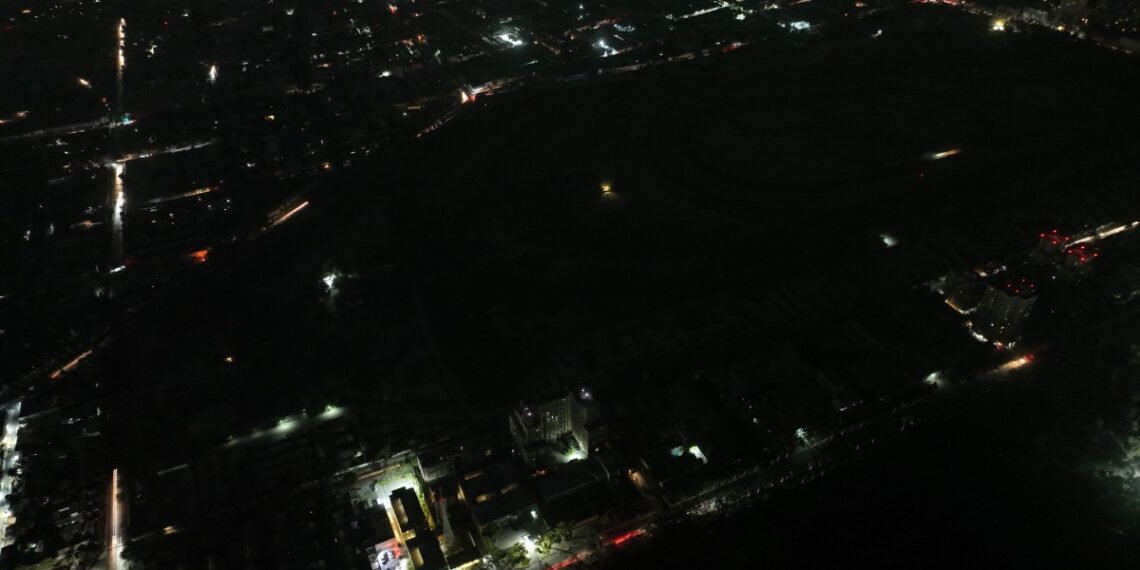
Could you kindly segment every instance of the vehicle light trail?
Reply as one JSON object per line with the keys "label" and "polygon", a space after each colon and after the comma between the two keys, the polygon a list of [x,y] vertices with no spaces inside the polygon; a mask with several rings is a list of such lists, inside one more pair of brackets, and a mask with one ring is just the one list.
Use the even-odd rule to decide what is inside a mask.
{"label": "vehicle light trail", "polygon": [[1140,221],[1132,221],[1134,222],[1114,226],[1110,225],[1103,226],[1093,233],[1072,241],[1064,247],[1067,249],[1079,244],[1090,243],[1140,227]]}
{"label": "vehicle light trail", "polygon": [[0,475],[0,547],[8,546],[13,543],[6,535],[9,524],[9,520],[12,515],[7,497],[12,492],[12,480],[9,474],[15,467],[18,456],[15,450],[19,428],[19,418],[22,402],[18,400],[7,405],[6,410],[2,444],[4,448],[3,471]]}
{"label": "vehicle light trail", "polygon": [[122,566],[121,552],[123,547],[123,540],[121,534],[122,510],[120,506],[119,485],[119,477],[118,470],[116,467],[112,472],[109,494],[109,505],[107,566],[109,570],[119,570]]}
{"label": "vehicle light trail", "polygon": [[169,196],[156,198],[140,203],[139,206],[147,206],[196,196],[212,192],[218,190],[218,186],[208,186]]}
{"label": "vehicle light trail", "polygon": [[111,200],[112,204],[111,216],[112,238],[112,253],[116,263],[123,258],[123,238],[122,215],[126,201],[124,185],[122,177],[125,171],[125,162],[116,162],[111,165],[113,173]]}
{"label": "vehicle light trail", "polygon": [[278,225],[286,221],[294,215],[308,206],[310,202],[305,201],[286,212],[270,222],[270,227]]}
{"label": "vehicle light trail", "polygon": [[932,160],[939,160],[950,157],[958,155],[962,152],[960,148],[953,148],[945,151],[937,152],[930,155]]}
{"label": "vehicle light trail", "polygon": [[624,543],[630,540],[638,537],[644,534],[644,531],[641,529],[635,529],[635,530],[628,532],[613,539],[610,543],[614,546],[619,546]]}
{"label": "vehicle light trail", "polygon": [[20,120],[27,117],[30,112],[25,110],[23,111],[19,111],[15,113],[10,117],[5,119],[0,117],[0,125]]}
{"label": "vehicle light trail", "polygon": [[52,373],[49,378],[54,380],[59,378],[63,374],[71,371],[83,360],[93,353],[93,349],[88,349],[74,358]]}
{"label": "vehicle light trail", "polygon": [[561,570],[570,566],[574,564],[578,561],[577,557],[573,557],[550,566],[549,570]]}

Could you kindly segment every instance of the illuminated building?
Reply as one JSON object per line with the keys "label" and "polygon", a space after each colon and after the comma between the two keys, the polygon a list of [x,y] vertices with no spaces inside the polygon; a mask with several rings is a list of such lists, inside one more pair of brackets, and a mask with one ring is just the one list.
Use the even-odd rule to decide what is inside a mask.
{"label": "illuminated building", "polygon": [[536,459],[533,452],[538,446],[554,443],[565,436],[571,435],[581,451],[584,459],[592,448],[596,448],[604,437],[604,428],[591,390],[583,387],[573,392],[566,392],[537,404],[520,403],[509,415],[510,433],[525,461],[534,463]]}
{"label": "illuminated building", "polygon": [[389,498],[393,513],[402,534],[402,538],[407,539],[423,534],[429,529],[428,522],[419,501],[418,497],[413,489],[407,487],[403,487],[392,492]]}
{"label": "illuminated building", "polygon": [[1028,316],[1036,300],[1036,287],[1023,277],[1019,279],[1007,279],[997,286],[991,284],[987,285],[978,308],[978,314],[974,321],[976,327],[990,340],[1009,342],[1017,339],[1024,321]]}
{"label": "illuminated building", "polygon": [[982,298],[985,287],[985,283],[972,272],[961,270],[956,270],[947,274],[945,280],[945,286],[946,302],[953,308],[961,313],[968,313],[976,309]]}

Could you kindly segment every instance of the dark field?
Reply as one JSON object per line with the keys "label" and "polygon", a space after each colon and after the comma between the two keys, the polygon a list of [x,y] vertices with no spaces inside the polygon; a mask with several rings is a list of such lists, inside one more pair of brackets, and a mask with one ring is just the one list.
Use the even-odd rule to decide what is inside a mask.
{"label": "dark field", "polygon": [[[565,369],[564,362],[617,329],[651,328],[681,306],[738,299],[759,288],[806,279],[831,279],[838,288],[870,271],[858,260],[882,247],[878,232],[920,237],[930,228],[963,227],[976,248],[952,254],[978,260],[997,253],[990,244],[1023,233],[1027,246],[1042,224],[1077,224],[1117,214],[1128,199],[1101,200],[1131,177],[1140,141],[1108,134],[1137,131],[1135,63],[1111,53],[1046,38],[988,34],[976,19],[945,15],[897,28],[875,42],[862,38],[831,47],[751,47],[719,58],[579,85],[535,85],[518,93],[487,97],[435,134],[401,143],[374,167],[332,174],[323,188],[335,192],[240,253],[221,251],[197,274],[129,324],[118,370],[128,378],[130,410],[163,410],[153,417],[136,412],[127,420],[146,448],[159,449],[157,425],[210,425],[191,436],[204,445],[324,401],[502,407],[554,377],[585,375],[600,383],[620,374]],[[348,273],[334,302],[322,289],[319,277],[334,268]],[[176,401],[192,413],[175,417],[167,404]],[[953,149],[961,153],[936,161],[931,154]]]}

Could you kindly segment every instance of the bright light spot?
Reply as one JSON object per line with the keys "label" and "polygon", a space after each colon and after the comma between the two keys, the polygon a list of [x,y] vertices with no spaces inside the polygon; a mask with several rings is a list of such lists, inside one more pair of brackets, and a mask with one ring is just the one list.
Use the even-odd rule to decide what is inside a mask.
{"label": "bright light spot", "polygon": [[499,39],[508,44],[512,47],[516,47],[520,46],[525,43],[519,39],[511,34],[507,32],[503,32],[495,36]]}
{"label": "bright light spot", "polygon": [[707,463],[708,461],[702,450],[697,445],[693,445],[688,448],[688,453],[699,460],[703,463]]}
{"label": "bright light spot", "polygon": [[87,80],[81,77],[79,78],[78,79],[78,83],[82,86],[87,88],[91,88],[91,83]]}
{"label": "bright light spot", "polygon": [[529,535],[524,535],[520,540],[520,542],[526,551],[529,556],[534,554],[537,549],[536,545]]}
{"label": "bright light spot", "polygon": [[933,153],[930,158],[934,160],[939,160],[957,155],[961,153],[961,148],[954,148],[945,151]]}
{"label": "bright light spot", "polygon": [[935,371],[930,374],[924,378],[924,382],[930,385],[937,386],[941,385],[943,379],[942,375],[940,371]]}
{"label": "bright light spot", "polygon": [[212,84],[216,82],[218,74],[218,70],[216,65],[211,65],[208,70],[207,76],[208,82]]}
{"label": "bright light spot", "polygon": [[886,248],[890,248],[895,246],[899,243],[898,239],[888,234],[880,234],[880,237]]}
{"label": "bright light spot", "polygon": [[871,35],[872,38],[876,38],[881,37],[883,33],[883,29],[878,29],[876,32]]}
{"label": "bright light spot", "polygon": [[380,75],[381,78],[386,78],[391,76],[392,75],[391,71],[387,70],[384,70]]}
{"label": "bright light spot", "polygon": [[1006,21],[1003,19],[997,19],[992,23],[991,30],[994,31],[1005,31],[1006,27]]}
{"label": "bright light spot", "polygon": [[1014,359],[999,366],[998,370],[1002,372],[1008,372],[1022,367],[1032,362],[1033,358],[1033,354],[1027,354],[1015,359]]}
{"label": "bright light spot", "polygon": [[337,272],[333,271],[323,276],[321,280],[322,282],[329,291],[332,291],[334,287],[336,282],[340,276]]}
{"label": "bright light spot", "polygon": [[681,457],[684,453],[684,448],[681,446],[677,446],[670,450],[671,455],[675,457]]}
{"label": "bright light spot", "polygon": [[530,514],[533,520],[538,518],[538,511],[535,509],[531,509]]}
{"label": "bright light spot", "polygon": [[122,271],[126,269],[126,265],[120,265],[110,270],[110,273],[117,273]]}
{"label": "bright light spot", "polygon": [[609,182],[603,182],[600,184],[600,188],[603,193],[608,193],[612,192],[612,184]]}
{"label": "bright light spot", "polygon": [[804,428],[797,428],[795,432],[795,436],[802,441],[807,442],[808,434]]}
{"label": "bright light spot", "polygon": [[309,205],[309,201],[305,201],[281,215],[271,222],[270,226],[275,226],[287,220]]}
{"label": "bright light spot", "polygon": [[738,21],[742,21],[746,19],[746,15],[743,13],[738,13],[736,17],[734,18]]}
{"label": "bright light spot", "polygon": [[811,23],[804,21],[794,21],[789,23],[790,29],[797,31],[802,31],[811,29]]}

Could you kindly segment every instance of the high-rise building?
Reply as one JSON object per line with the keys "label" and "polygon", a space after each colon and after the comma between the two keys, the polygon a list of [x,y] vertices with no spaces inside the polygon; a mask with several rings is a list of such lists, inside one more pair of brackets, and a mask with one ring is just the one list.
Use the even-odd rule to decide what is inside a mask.
{"label": "high-rise building", "polygon": [[587,388],[580,388],[572,392],[560,392],[555,396],[534,404],[521,403],[509,413],[510,432],[518,448],[528,462],[534,462],[533,451],[536,446],[553,443],[568,435],[572,435],[584,458],[588,455],[592,447],[596,448],[604,436],[604,428],[592,392]]}
{"label": "high-rise building", "polygon": [[581,387],[575,392],[571,406],[571,431],[582,452],[587,456],[594,451],[605,441],[606,429],[592,392],[588,387]]}

